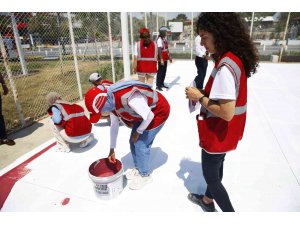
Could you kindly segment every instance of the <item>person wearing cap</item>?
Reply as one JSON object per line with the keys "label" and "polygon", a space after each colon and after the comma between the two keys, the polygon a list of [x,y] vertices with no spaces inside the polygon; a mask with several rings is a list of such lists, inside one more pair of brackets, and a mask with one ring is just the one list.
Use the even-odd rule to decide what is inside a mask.
{"label": "person wearing cap", "polygon": [[101,116],[111,115],[110,142],[110,152],[108,157],[110,162],[113,163],[116,161],[114,148],[115,150],[118,133],[119,125],[118,117],[132,129],[129,142],[135,168],[129,169],[126,173],[126,178],[133,181],[129,184],[129,188],[135,190],[140,189],[153,180],[151,175],[150,166],[150,154],[151,146],[156,136],[164,125],[170,113],[170,105],[163,95],[155,91],[148,85],[138,81],[129,80],[131,81],[123,81],[112,85],[107,89],[103,87],[99,86],[91,88],[85,95],[85,103],[86,107],[90,113],[90,120],[94,123],[98,121]]}
{"label": "person wearing cap", "polygon": [[158,54],[158,69],[156,83],[156,89],[160,91],[163,91],[162,88],[168,88],[164,83],[165,78],[166,76],[168,60],[172,63],[172,59],[169,52],[168,46],[168,42],[166,37],[170,34],[170,30],[168,27],[164,26],[161,26],[159,30],[159,35],[157,40]]}
{"label": "person wearing cap", "polygon": [[152,86],[154,77],[157,73],[157,47],[155,42],[150,39],[150,33],[148,29],[146,28],[141,28],[140,31],[140,41],[135,43],[134,64],[133,68],[134,72],[138,74],[138,80],[151,86]]}
{"label": "person wearing cap", "polygon": [[[4,118],[2,112],[2,101],[1,92],[0,95],[0,145],[5,144],[10,146],[15,145],[15,141],[8,138],[7,136],[5,124]],[[3,95],[7,95],[9,91],[5,83],[5,81],[3,77],[1,72],[0,74],[0,81],[3,91]]]}
{"label": "person wearing cap", "polygon": [[70,152],[70,148],[69,143],[80,143],[80,148],[83,148],[89,145],[94,138],[93,134],[91,133],[92,125],[88,118],[85,116],[84,109],[80,106],[76,104],[70,103],[62,100],[60,95],[55,92],[50,92],[46,97],[47,102],[49,106],[48,110],[48,114],[51,115],[51,119],[52,129],[57,142],[58,150],[64,152]]}
{"label": "person wearing cap", "polygon": [[101,85],[105,85],[103,86],[107,87],[109,86],[114,83],[108,80],[102,80],[102,76],[98,73],[92,73],[89,78],[89,82],[95,86]]}

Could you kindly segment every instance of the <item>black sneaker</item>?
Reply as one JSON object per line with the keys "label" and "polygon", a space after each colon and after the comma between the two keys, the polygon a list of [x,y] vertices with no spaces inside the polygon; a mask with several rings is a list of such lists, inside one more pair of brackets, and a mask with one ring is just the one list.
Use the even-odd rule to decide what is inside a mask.
{"label": "black sneaker", "polygon": [[168,89],[169,87],[165,85],[162,85],[162,87]]}
{"label": "black sneaker", "polygon": [[163,90],[161,87],[157,87],[156,90],[160,91],[164,91]]}
{"label": "black sneaker", "polygon": [[4,144],[11,146],[16,144],[15,143],[13,140],[6,138],[5,139],[1,139],[0,142],[1,145]]}
{"label": "black sneaker", "polygon": [[189,193],[188,195],[188,199],[192,202],[200,206],[203,210],[203,211],[208,212],[215,212],[215,208],[214,203],[212,203],[208,204],[204,203],[202,199],[203,199],[204,195],[200,195],[192,193]]}

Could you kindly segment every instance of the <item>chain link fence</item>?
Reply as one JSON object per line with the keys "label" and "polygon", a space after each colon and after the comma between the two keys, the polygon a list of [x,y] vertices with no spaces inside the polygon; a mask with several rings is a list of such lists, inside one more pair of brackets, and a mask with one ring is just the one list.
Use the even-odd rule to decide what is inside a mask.
{"label": "chain link fence", "polygon": [[[89,75],[94,72],[100,72],[104,78],[113,81],[117,81],[124,78],[122,43],[121,12],[86,12],[66,13],[62,12],[14,13],[0,13],[0,44],[1,48],[0,55],[0,71],[9,87],[10,92],[3,102],[3,111],[8,131],[16,130],[42,118],[46,115],[47,105],[44,97],[51,91],[58,91],[65,100],[72,102],[78,101],[91,86],[88,82]],[[300,61],[300,13],[295,12],[287,13],[257,12],[253,13],[240,13],[249,29],[251,35],[257,46],[262,61]],[[174,59],[194,59],[194,52],[195,24],[199,13],[193,12],[129,12],[128,19],[129,53],[132,60],[134,43],[139,40],[139,28],[144,27],[150,28],[153,41],[157,39],[158,31],[161,26],[169,26],[173,33],[169,38],[169,46],[171,54]]]}

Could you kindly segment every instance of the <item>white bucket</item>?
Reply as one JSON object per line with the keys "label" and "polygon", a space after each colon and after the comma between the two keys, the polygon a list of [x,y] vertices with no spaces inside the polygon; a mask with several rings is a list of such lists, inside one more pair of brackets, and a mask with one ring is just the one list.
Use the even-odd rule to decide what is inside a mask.
{"label": "white bucket", "polygon": [[120,161],[116,159],[116,163],[114,164],[110,163],[107,158],[102,158],[92,163],[89,168],[89,175],[94,184],[94,189],[96,196],[104,200],[109,200],[114,198],[120,195],[124,187],[123,186],[123,167],[121,162]]}

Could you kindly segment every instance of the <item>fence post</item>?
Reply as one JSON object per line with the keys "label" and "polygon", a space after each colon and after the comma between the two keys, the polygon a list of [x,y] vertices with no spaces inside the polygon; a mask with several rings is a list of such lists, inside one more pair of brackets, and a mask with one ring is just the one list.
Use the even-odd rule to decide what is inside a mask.
{"label": "fence post", "polygon": [[145,27],[148,28],[147,25],[147,13],[145,11]]}
{"label": "fence post", "polygon": [[121,21],[122,39],[123,59],[124,71],[124,78],[125,80],[129,80],[130,78],[130,67],[129,52],[129,48],[128,27],[128,21],[127,12],[121,12]]}
{"label": "fence post", "polygon": [[6,51],[4,45],[3,39],[0,31],[0,46],[1,52],[3,59],[4,64],[8,77],[10,84],[10,86],[12,90],[12,92],[14,99],[15,104],[17,111],[22,127],[26,124],[25,123],[24,117],[22,113],[22,109],[17,96],[18,96],[17,90],[13,79],[12,77],[12,73],[9,65],[7,62],[7,56]]}
{"label": "fence post", "polygon": [[73,54],[75,70],[76,74],[77,82],[78,86],[79,96],[81,100],[83,99],[81,83],[80,82],[80,75],[78,65],[76,50],[75,42],[74,37],[72,23],[71,15],[70,12],[67,12],[68,19],[69,25],[69,29],[71,41]]}
{"label": "fence post", "polygon": [[193,58],[193,46],[194,36],[193,21],[194,20],[193,16],[193,12],[191,12],[191,45],[190,43],[191,49],[191,61]]}
{"label": "fence post", "polygon": [[20,40],[20,38],[16,23],[14,15],[14,13],[11,13],[11,17],[12,25],[13,30],[16,44],[19,56],[22,70],[24,76],[28,74],[28,71],[25,60],[22,47]]}
{"label": "fence post", "polygon": [[[290,11],[288,14],[285,30],[284,32],[283,41],[285,42],[287,32],[290,16]],[[279,58],[279,62],[281,62],[283,52],[283,48],[285,44],[284,42],[281,46],[281,48]]]}
{"label": "fence post", "polygon": [[132,56],[131,58],[133,62],[134,58],[134,46],[133,37],[133,33],[132,18],[132,12],[130,12],[130,27],[131,41],[131,46],[132,54],[131,52]]}
{"label": "fence post", "polygon": [[254,12],[252,12],[252,16],[250,30],[250,37],[252,38],[253,25],[254,19]]}
{"label": "fence post", "polygon": [[112,36],[111,27],[110,12],[107,12],[108,26],[109,35],[110,51],[111,58],[112,70],[113,81],[114,83],[116,82],[115,75],[115,69],[114,64],[113,51]]}

